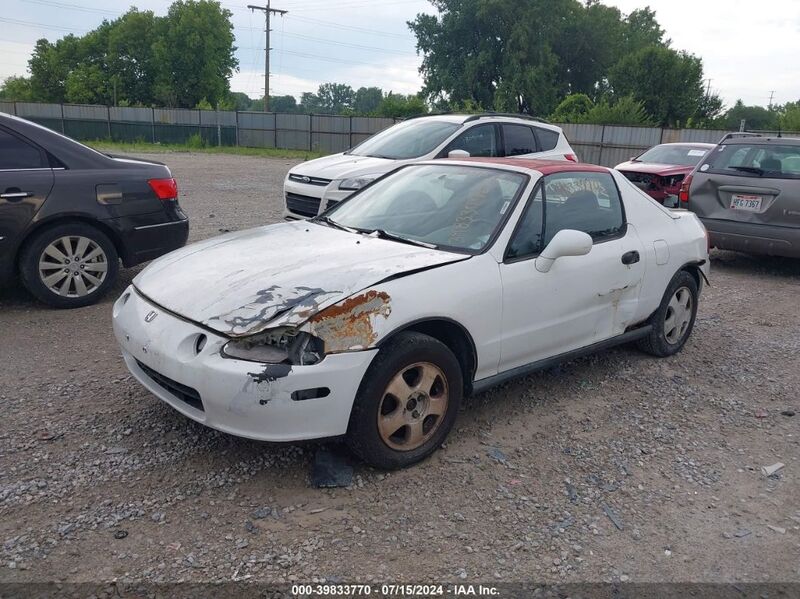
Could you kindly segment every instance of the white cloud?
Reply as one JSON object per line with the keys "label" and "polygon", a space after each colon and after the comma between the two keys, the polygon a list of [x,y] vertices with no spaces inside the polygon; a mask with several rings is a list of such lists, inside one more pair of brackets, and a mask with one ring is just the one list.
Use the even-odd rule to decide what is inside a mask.
{"label": "white cloud", "polygon": [[649,4],[656,13],[656,18],[672,40],[672,48],[688,51],[702,58],[706,77],[712,78],[711,89],[720,94],[729,107],[740,97],[747,104],[766,105],[773,90],[775,103],[800,100],[800,79],[797,68],[797,58],[800,53],[800,3],[796,0],[771,0],[767,2],[757,2],[753,0],[719,0],[715,1],[679,0],[605,0],[626,13]]}
{"label": "white cloud", "polygon": [[0,40],[0,80],[4,79],[10,76],[23,76],[27,75],[27,64],[32,52],[34,48],[34,43],[16,42],[4,40]]}

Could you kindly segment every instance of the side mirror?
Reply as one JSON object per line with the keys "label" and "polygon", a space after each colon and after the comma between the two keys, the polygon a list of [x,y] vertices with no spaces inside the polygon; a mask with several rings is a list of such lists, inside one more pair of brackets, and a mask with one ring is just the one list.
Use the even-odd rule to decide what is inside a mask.
{"label": "side mirror", "polygon": [[451,150],[448,154],[448,158],[466,158],[470,157],[470,153],[464,150],[456,149],[455,150]]}
{"label": "side mirror", "polygon": [[544,273],[548,272],[557,258],[568,256],[579,256],[588,254],[591,250],[593,243],[591,236],[584,232],[568,229],[559,231],[536,259],[535,264],[537,271]]}

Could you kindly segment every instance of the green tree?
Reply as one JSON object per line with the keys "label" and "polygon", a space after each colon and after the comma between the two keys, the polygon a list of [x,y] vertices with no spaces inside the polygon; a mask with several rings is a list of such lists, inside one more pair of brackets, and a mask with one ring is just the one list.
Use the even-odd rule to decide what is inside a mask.
{"label": "green tree", "polygon": [[168,106],[194,106],[204,97],[214,106],[229,93],[229,78],[239,66],[235,54],[233,26],[230,20],[232,13],[214,0],[177,0],[170,7],[159,28],[159,36],[154,45],[154,57],[158,65],[154,86],[154,96]]}
{"label": "green tree", "polygon": [[241,92],[231,92],[225,104],[230,106],[229,110],[242,111],[247,111],[252,109],[253,100],[245,93]]}
{"label": "green tree", "polygon": [[298,112],[299,108],[296,98],[291,95],[282,95],[280,96],[270,96],[270,111],[274,112],[291,113]]}
{"label": "green tree", "polygon": [[423,98],[418,95],[409,95],[395,94],[389,91],[384,97],[374,113],[378,116],[400,118],[406,118],[428,113],[428,107]]}
{"label": "green tree", "polygon": [[655,123],[647,112],[643,103],[636,100],[631,96],[625,96],[612,101],[606,97],[596,104],[576,122],[598,124],[621,125],[650,126]]}
{"label": "green tree", "polygon": [[800,132],[800,101],[796,102],[788,103],[783,106],[780,118],[780,126],[782,130],[794,132]]}
{"label": "green tree", "polygon": [[523,3],[512,0],[431,0],[439,15],[420,14],[408,24],[417,37],[417,48],[423,55],[421,70],[425,81],[424,94],[434,105],[443,98],[457,103],[470,99],[482,107],[534,114],[549,114],[567,87],[562,80],[559,59],[554,49],[555,41],[566,33],[565,24],[571,22],[576,12],[583,9],[578,0],[527,0]]}
{"label": "green tree", "polygon": [[621,97],[629,95],[642,102],[647,113],[652,116],[656,123],[663,126],[675,126],[684,123],[696,113],[704,96],[703,81],[703,69],[701,59],[685,52],[679,52],[665,47],[649,46],[625,57],[610,70],[608,80],[614,94]]}
{"label": "green tree", "polygon": [[317,111],[332,114],[341,114],[346,112],[352,110],[355,97],[355,93],[350,85],[338,83],[324,83],[319,86],[316,96],[317,100]]}
{"label": "green tree", "polygon": [[303,92],[301,96],[300,111],[304,113],[317,113],[322,111],[319,97],[315,94],[311,92]]}
{"label": "green tree", "polygon": [[624,19],[623,36],[623,54],[633,53],[646,47],[653,46],[670,46],[671,40],[664,38],[666,32],[658,23],[654,12],[648,6],[633,11]]}
{"label": "green tree", "polygon": [[107,48],[98,48],[98,52],[105,52],[111,83],[112,102],[122,99],[135,104],[148,105],[155,103],[154,85],[159,69],[154,48],[163,24],[163,19],[159,19],[150,11],[139,12],[134,8],[114,22],[108,33]]}
{"label": "green tree", "polygon": [[31,90],[36,101],[43,102],[64,102],[66,98],[66,80],[71,70],[75,68],[79,62],[79,38],[71,34],[53,43],[43,38],[37,41],[32,55],[29,61],[29,69],[31,73]]}
{"label": "green tree", "polygon": [[353,110],[358,114],[366,115],[371,114],[376,111],[383,98],[383,91],[377,87],[360,87],[355,93],[353,104]]}
{"label": "green tree", "polygon": [[777,111],[759,106],[747,106],[739,98],[734,106],[729,109],[720,120],[721,127],[735,131],[739,129],[741,121],[744,120],[746,129],[765,130],[773,130],[779,128],[779,115]]}
{"label": "green tree", "polygon": [[19,101],[24,102],[29,101],[33,101],[33,96],[30,79],[23,77],[17,77],[13,76],[5,79],[0,89],[0,100],[11,101]]}
{"label": "green tree", "polygon": [[594,107],[594,102],[585,94],[579,93],[575,93],[569,95],[562,100],[550,116],[550,120],[557,123],[579,123],[584,122],[585,117]]}

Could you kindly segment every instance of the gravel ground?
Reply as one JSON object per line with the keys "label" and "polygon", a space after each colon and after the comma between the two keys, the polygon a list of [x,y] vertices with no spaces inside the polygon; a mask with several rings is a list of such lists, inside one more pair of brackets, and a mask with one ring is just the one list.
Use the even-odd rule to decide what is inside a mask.
{"label": "gravel ground", "polygon": [[[596,581],[800,581],[800,506],[799,415],[800,362],[799,263],[715,252],[711,287],[704,290],[695,332],[681,354],[661,361],[624,347],[504,385],[467,401],[446,447],[415,468],[388,474],[357,465],[352,488],[329,490],[311,488],[308,479],[310,461],[319,444],[274,445],[238,439],[197,425],[160,403],[127,374],[111,332],[111,303],[138,270],[124,270],[116,290],[98,305],[68,312],[44,309],[15,286],[0,291],[0,407],[0,581],[86,581],[121,578],[155,581],[248,579],[266,581],[506,581],[573,582]],[[279,219],[281,180],[294,161],[220,155],[174,154],[155,158],[167,162],[180,182],[183,205],[192,218],[192,240]],[[767,478],[760,466],[784,462],[779,473]]]}

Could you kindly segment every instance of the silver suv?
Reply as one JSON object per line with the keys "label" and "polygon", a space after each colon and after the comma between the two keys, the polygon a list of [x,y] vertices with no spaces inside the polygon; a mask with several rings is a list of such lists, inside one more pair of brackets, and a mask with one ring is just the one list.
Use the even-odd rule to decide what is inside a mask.
{"label": "silver suv", "polygon": [[460,150],[462,156],[494,157],[513,156],[578,161],[561,128],[524,115],[487,113],[468,115],[449,114],[425,116],[407,120],[381,131],[347,151],[302,163],[291,169],[284,182],[285,218],[303,218],[312,217],[339,202],[370,182],[404,164],[448,156],[451,151]]}
{"label": "silver suv", "polygon": [[679,193],[680,205],[696,213],[708,230],[711,245],[718,248],[760,254],[800,258],[800,138],[768,137],[747,133],[733,134],[726,135],[714,149],[709,152],[690,176],[685,179]]}

